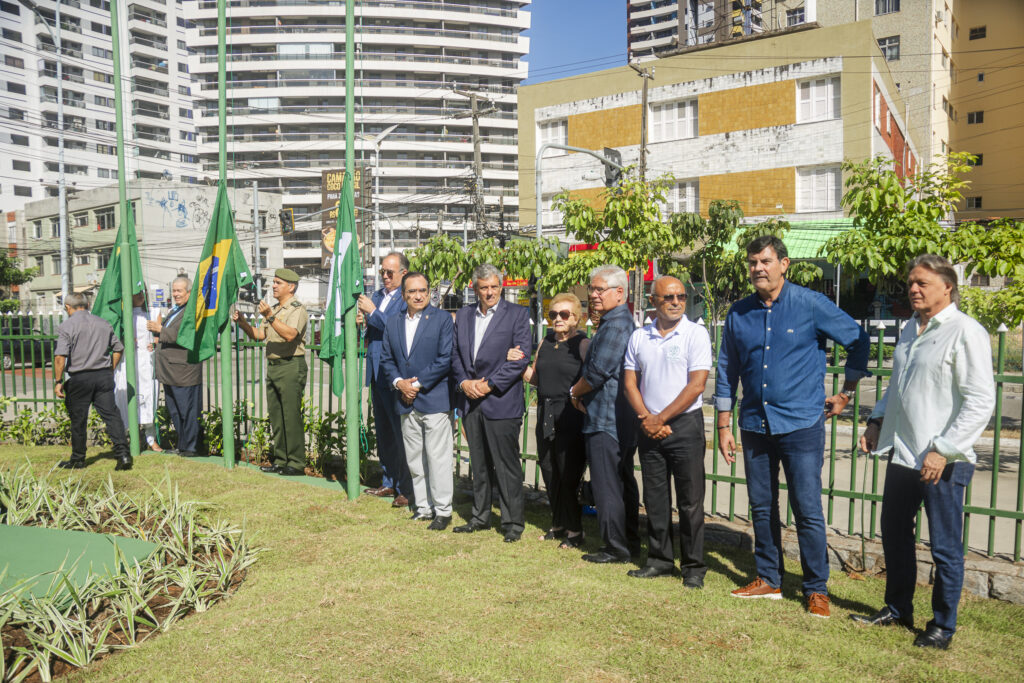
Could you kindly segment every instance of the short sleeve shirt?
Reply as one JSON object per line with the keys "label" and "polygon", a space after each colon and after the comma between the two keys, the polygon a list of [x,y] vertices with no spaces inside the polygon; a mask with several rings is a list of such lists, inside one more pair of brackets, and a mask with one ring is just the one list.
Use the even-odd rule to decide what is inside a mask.
{"label": "short sleeve shirt", "polygon": [[112,369],[112,353],[122,353],[124,348],[120,339],[116,337],[110,324],[105,320],[85,310],[78,310],[57,327],[57,342],[53,354],[66,357],[66,371],[70,374],[86,371]]}
{"label": "short sleeve shirt", "polygon": [[[680,393],[687,383],[689,372],[710,370],[712,365],[712,349],[709,335],[705,327],[683,318],[672,332],[664,337],[658,330],[655,321],[633,332],[626,349],[624,368],[640,373],[639,389],[646,408],[654,414],[662,412]],[[698,396],[694,403],[686,408],[685,412],[700,410],[703,398]]]}
{"label": "short sleeve shirt", "polygon": [[271,324],[267,324],[266,341],[267,358],[271,360],[286,359],[297,355],[304,356],[305,352],[304,342],[308,326],[308,314],[304,306],[293,298],[275,314],[275,319],[288,326],[298,330],[296,338],[289,342],[276,332]]}

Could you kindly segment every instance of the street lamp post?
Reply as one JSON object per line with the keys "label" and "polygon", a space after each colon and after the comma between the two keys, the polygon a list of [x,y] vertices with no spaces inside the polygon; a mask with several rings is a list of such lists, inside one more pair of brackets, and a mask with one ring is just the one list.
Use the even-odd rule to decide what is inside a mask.
{"label": "street lamp post", "polygon": [[58,151],[58,191],[59,213],[60,252],[62,283],[62,302],[70,293],[72,282],[72,265],[69,261],[69,238],[67,214],[67,202],[64,157],[65,143],[63,105],[63,83],[61,27],[60,0],[56,0],[55,13],[56,34],[51,30],[45,17],[39,12],[38,7],[32,0],[18,0],[21,4],[34,13],[42,22],[54,43],[56,52]]}

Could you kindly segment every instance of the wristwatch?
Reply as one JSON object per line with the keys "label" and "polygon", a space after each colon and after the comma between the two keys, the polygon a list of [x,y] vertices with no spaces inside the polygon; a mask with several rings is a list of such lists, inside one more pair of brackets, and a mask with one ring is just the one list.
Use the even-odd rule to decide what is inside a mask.
{"label": "wristwatch", "polygon": [[846,396],[848,400],[853,400],[855,393],[856,389],[847,389],[840,392],[842,395]]}
{"label": "wristwatch", "polygon": [[275,320],[276,319],[276,315],[271,315],[266,319],[268,323],[272,324]]}

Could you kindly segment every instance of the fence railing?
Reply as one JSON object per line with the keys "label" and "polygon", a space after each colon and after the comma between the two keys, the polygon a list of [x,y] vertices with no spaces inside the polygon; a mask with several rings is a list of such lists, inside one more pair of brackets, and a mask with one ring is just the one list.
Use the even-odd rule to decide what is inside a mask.
{"label": "fence railing", "polygon": [[[967,488],[965,504],[964,549],[975,548],[991,557],[1000,554],[1020,562],[1024,527],[1024,469],[1019,464],[1024,445],[1024,378],[1020,370],[1018,353],[1008,353],[1006,331],[994,336],[994,377],[998,393],[990,430],[983,435],[975,478]],[[852,534],[859,532],[872,539],[878,537],[885,463],[882,457],[858,454],[857,445],[867,413],[861,409],[880,399],[891,371],[885,358],[899,332],[897,323],[873,328],[872,376],[859,383],[852,402],[852,413],[830,419],[827,429],[827,461],[822,475],[826,523]],[[52,350],[56,340],[54,332],[63,315],[53,314],[9,314],[0,316],[3,368],[0,372],[0,394],[12,400],[15,406],[44,406],[58,401],[53,391]],[[251,404],[237,428],[243,436],[248,434],[253,419],[266,415],[265,375],[266,361],[260,343],[239,337],[235,341],[233,357],[233,399]],[[745,484],[738,462],[727,466],[718,455],[718,431],[712,428],[710,467],[707,473],[709,511],[731,519],[746,515]],[[322,414],[342,409],[344,401],[331,394],[331,367],[317,359],[323,321],[315,317],[310,322],[310,343],[306,345],[309,367],[306,394],[315,410]],[[527,386],[527,410],[522,426],[521,455],[524,474],[533,461],[533,487],[541,486],[535,446],[529,447],[535,416],[532,390]],[[204,407],[220,406],[219,362],[204,363]],[[839,349],[833,348],[825,379],[833,394],[839,392],[842,372]],[[468,448],[459,429],[456,436],[456,473],[468,473]],[[359,386],[364,415],[368,416],[368,394]],[[917,535],[921,539],[923,514],[918,516]],[[1008,359],[1016,366],[1016,374],[1007,372]],[[716,356],[720,338],[720,327],[714,341]],[[786,524],[792,524],[792,511],[787,511]],[[714,414],[708,409],[709,422]]]}

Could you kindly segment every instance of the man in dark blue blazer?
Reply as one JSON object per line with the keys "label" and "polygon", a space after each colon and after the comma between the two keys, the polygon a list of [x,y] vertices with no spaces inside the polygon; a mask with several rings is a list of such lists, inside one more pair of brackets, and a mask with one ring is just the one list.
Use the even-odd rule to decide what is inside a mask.
{"label": "man in dark blue blazer", "polygon": [[399,252],[390,252],[381,262],[381,274],[384,286],[373,293],[371,297],[360,295],[357,305],[360,321],[366,323],[366,383],[370,388],[377,433],[377,451],[382,470],[382,482],[379,488],[365,490],[368,494],[383,497],[394,496],[393,507],[404,507],[410,504],[408,497],[412,495],[411,482],[405,458],[401,428],[396,399],[391,386],[384,380],[380,371],[380,363],[386,321],[405,312],[406,308],[400,289],[402,279],[408,271],[409,263],[407,258]]}
{"label": "man in dark blue blazer", "polygon": [[433,520],[428,529],[441,531],[447,528],[452,516],[453,480],[452,456],[454,451],[453,430],[450,420],[451,400],[448,382],[453,348],[454,326],[450,314],[430,305],[429,281],[422,273],[409,272],[403,279],[402,290],[407,309],[405,314],[389,317],[385,328],[380,365],[381,375],[397,395],[406,460],[411,475],[416,509],[412,520]]}
{"label": "man in dark blue blazer", "polygon": [[456,338],[452,369],[456,384],[458,407],[469,443],[474,502],[470,522],[453,530],[459,533],[468,533],[489,527],[492,476],[498,486],[500,510],[505,543],[518,541],[524,528],[523,480],[520,456],[519,433],[525,408],[522,375],[528,363],[529,354],[516,362],[507,360],[508,349],[517,346],[522,349],[532,349],[528,308],[503,300],[502,295],[502,274],[494,265],[485,264],[474,269],[471,280],[479,303],[458,310],[455,323]]}

